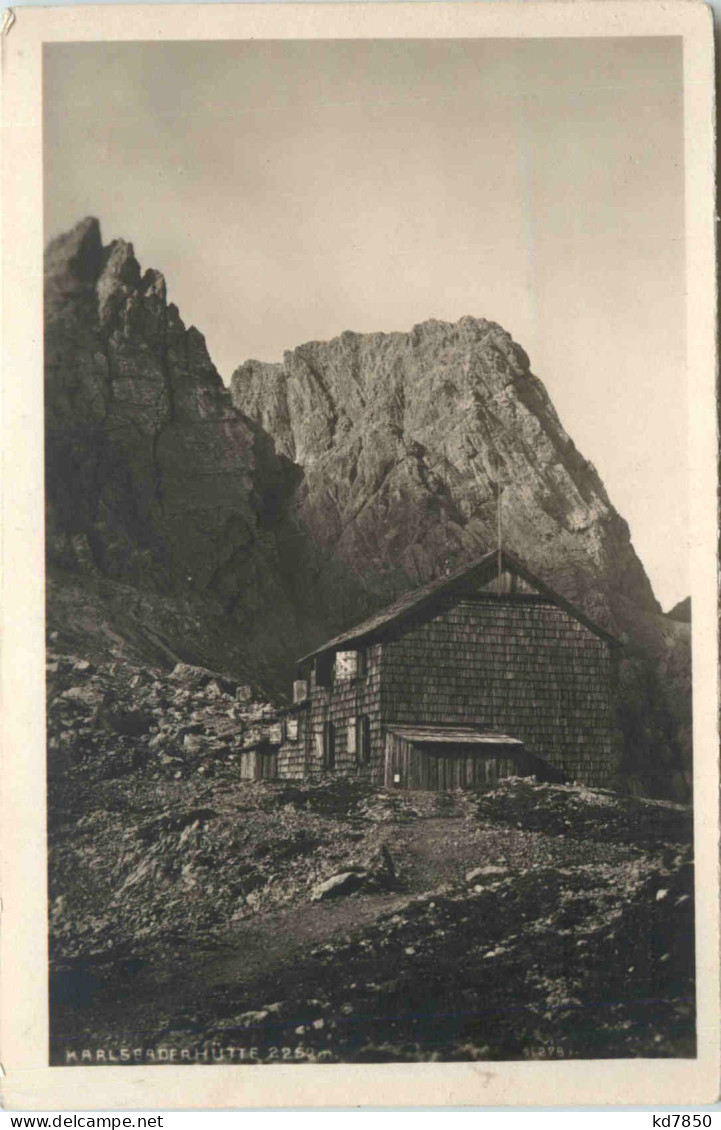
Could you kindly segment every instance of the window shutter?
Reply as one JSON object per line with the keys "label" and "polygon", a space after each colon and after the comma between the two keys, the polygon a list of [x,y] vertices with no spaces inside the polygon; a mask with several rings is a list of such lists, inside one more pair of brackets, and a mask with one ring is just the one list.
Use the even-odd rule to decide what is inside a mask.
{"label": "window shutter", "polygon": [[316,658],[315,665],[315,675],[316,685],[322,687],[330,687],[332,682],[332,671],[333,665],[332,654],[328,653],[324,653]]}
{"label": "window shutter", "polygon": [[323,764],[326,769],[335,769],[335,727],[333,721],[328,721],[324,724],[323,733]]}
{"label": "window shutter", "polygon": [[369,716],[364,714],[357,717],[355,731],[356,729],[355,749],[356,747],[356,761],[359,766],[368,765],[370,758],[370,721]]}

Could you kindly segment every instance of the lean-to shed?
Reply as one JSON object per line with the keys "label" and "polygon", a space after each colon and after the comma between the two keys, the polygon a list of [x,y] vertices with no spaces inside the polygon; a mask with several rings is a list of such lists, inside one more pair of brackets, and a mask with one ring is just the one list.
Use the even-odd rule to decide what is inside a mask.
{"label": "lean-to shed", "polygon": [[240,777],[244,780],[255,780],[272,779],[278,776],[277,756],[278,750],[278,744],[267,739],[264,739],[247,746],[240,750]]}

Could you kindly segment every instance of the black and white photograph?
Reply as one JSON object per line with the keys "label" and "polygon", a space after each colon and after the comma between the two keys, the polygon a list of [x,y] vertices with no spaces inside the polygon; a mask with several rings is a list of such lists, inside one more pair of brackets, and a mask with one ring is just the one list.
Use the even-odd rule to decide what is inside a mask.
{"label": "black and white photograph", "polygon": [[421,35],[394,36],[64,37],[42,44],[43,414],[44,583],[47,1065],[52,1069],[188,1069],[400,1065],[572,1064],[578,1061],[697,1061],[700,1053],[694,816],[699,797],[692,648],[697,625],[690,357],[685,39],[679,34]]}

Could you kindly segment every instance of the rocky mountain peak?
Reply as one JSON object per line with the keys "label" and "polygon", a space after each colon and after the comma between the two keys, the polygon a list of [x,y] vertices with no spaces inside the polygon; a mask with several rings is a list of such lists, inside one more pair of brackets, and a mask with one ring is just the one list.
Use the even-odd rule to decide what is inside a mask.
{"label": "rocky mountain peak", "polygon": [[50,283],[50,296],[46,293],[46,299],[75,291],[79,288],[94,285],[102,269],[103,249],[99,221],[93,217],[87,217],[68,232],[60,235],[50,242],[45,253],[45,281]]}
{"label": "rocky mountain peak", "polygon": [[61,609],[60,588],[69,602],[62,621],[88,622],[87,609],[97,596],[95,639],[131,641],[133,654],[196,659],[272,678],[304,648],[297,621],[313,610],[298,612],[294,578],[282,560],[281,543],[293,538],[298,560],[303,558],[304,535],[290,511],[299,470],[274,452],[268,435],[234,406],[210,358],[201,332],[186,328],[175,305],[168,303],[166,282],[160,270],[142,270],[131,243],[119,238],[104,247],[97,219],[87,219],[49,245],[46,260],[46,395],[48,552],[55,592],[50,614]]}
{"label": "rocky mountain peak", "polygon": [[401,585],[411,586],[434,577],[450,555],[460,563],[496,545],[498,480],[502,484],[503,540],[543,576],[609,626],[623,629],[627,598],[654,612],[659,610],[644,570],[630,543],[628,527],[615,510],[593,465],[582,457],[563,428],[541,381],[532,372],[527,354],[499,324],[467,315],[454,324],[433,319],[415,325],[409,333],[344,334],[328,342],[309,342],[285,353],[280,365],[247,361],[235,371],[231,384],[233,402],[272,434],[278,451],[296,460],[305,471],[301,511],[316,539],[335,552],[373,589],[392,597]]}
{"label": "rocky mountain peak", "polygon": [[669,619],[682,623],[691,624],[692,618],[692,610],[691,597],[689,596],[678,602],[671,610],[669,610],[666,614]]}

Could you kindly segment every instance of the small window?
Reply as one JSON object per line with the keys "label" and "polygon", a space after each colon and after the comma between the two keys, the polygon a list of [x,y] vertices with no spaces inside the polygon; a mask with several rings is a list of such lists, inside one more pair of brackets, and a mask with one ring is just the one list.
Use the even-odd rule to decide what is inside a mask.
{"label": "small window", "polygon": [[328,721],[324,723],[323,732],[323,764],[325,769],[332,770],[335,768],[335,727],[332,721]]}
{"label": "small window", "polygon": [[368,715],[359,715],[356,719],[356,734],[355,738],[356,758],[357,766],[365,766],[369,764],[371,752],[370,737],[370,720]]}
{"label": "small window", "polygon": [[341,650],[336,653],[334,669],[334,682],[339,683],[367,676],[367,653],[365,648],[350,650]]}

